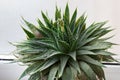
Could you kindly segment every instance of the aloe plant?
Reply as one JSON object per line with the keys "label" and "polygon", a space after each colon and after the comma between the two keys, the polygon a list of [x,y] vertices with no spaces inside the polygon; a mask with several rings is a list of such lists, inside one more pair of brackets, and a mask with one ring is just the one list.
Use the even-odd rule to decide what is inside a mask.
{"label": "aloe plant", "polygon": [[65,10],[65,12],[62,16],[61,11],[61,10],[56,7],[55,16],[55,20],[52,20],[46,16],[44,12],[41,12],[44,22],[44,23],[39,19],[37,20],[38,24],[38,26],[34,25],[23,18],[24,22],[25,22],[29,29],[30,30],[28,30],[23,27],[22,27],[27,36],[27,40],[22,41],[14,44],[17,48],[14,54],[17,58],[15,61],[22,62],[23,64],[28,66],[28,68],[24,71],[19,79],[20,80],[24,77],[28,75],[30,76],[28,80],[105,80],[105,76],[103,68],[104,66],[101,61],[108,61],[106,62],[115,61],[112,57],[113,53],[109,52],[108,49],[113,45],[115,45],[112,43],[107,41],[107,40],[112,37],[105,37],[103,36],[113,30],[108,27],[103,27],[107,22],[92,23],[90,26],[86,26],[86,21],[87,17],[84,14],[78,18],[77,17],[77,9],[75,10],[73,14],[70,19],[69,7],[67,3]]}

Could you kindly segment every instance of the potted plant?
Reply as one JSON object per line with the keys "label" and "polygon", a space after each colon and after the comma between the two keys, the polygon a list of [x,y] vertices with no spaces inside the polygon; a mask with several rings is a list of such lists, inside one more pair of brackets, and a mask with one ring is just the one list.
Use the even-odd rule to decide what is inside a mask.
{"label": "potted plant", "polygon": [[77,9],[76,9],[73,14],[71,19],[70,17],[69,8],[67,3],[66,7],[65,12],[62,16],[61,14],[61,10],[56,7],[55,17],[55,21],[50,19],[42,12],[42,16],[44,20],[44,24],[39,18],[37,21],[39,25],[37,26],[34,25],[23,18],[24,21],[30,30],[30,31],[22,27],[27,36],[27,40],[21,42],[16,43],[12,44],[15,45],[17,49],[16,50],[14,54],[14,55],[18,58],[14,61],[21,62],[29,67],[24,71],[19,79],[20,80],[25,76],[30,75],[29,79],[27,80],[105,80],[105,76],[103,68],[105,66],[100,62],[105,61],[109,62],[111,61],[115,61],[112,57],[113,53],[106,51],[113,45],[115,45],[112,43],[107,41],[107,40],[112,37],[102,37],[106,34],[113,30],[108,28],[110,27],[102,27],[106,24],[106,20],[105,22],[93,23],[89,26],[86,26],[86,22],[85,22],[87,18],[84,14],[77,19]]}

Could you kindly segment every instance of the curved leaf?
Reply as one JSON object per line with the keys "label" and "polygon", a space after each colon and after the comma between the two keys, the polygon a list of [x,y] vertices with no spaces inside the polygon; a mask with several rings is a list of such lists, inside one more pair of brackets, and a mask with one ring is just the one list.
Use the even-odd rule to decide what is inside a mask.
{"label": "curved leaf", "polygon": [[77,8],[74,12],[70,22],[70,28],[72,32],[73,32],[73,31],[75,27],[75,23],[77,15]]}
{"label": "curved leaf", "polygon": [[88,56],[82,56],[80,59],[88,63],[102,67],[104,67],[103,64],[102,64],[96,60],[95,60],[92,58]]}
{"label": "curved leaf", "polygon": [[[27,75],[33,73],[37,73],[34,71],[38,70],[41,66],[43,64],[38,62],[36,63],[35,63],[28,67],[22,74],[18,80],[20,80]],[[38,72],[39,71],[37,71],[37,72]]]}
{"label": "curved leaf", "polygon": [[40,72],[37,72],[37,73],[30,75],[30,76],[28,80],[41,80],[40,76]]}
{"label": "curved leaf", "polygon": [[77,53],[77,55],[97,55],[91,51],[85,50],[78,50]]}
{"label": "curved leaf", "polygon": [[58,66],[52,66],[49,73],[48,78],[47,80],[55,80],[55,77],[58,70]]}
{"label": "curved leaf", "polygon": [[99,51],[95,51],[96,54],[105,55],[116,55],[112,53],[107,51],[101,50]]}
{"label": "curved leaf", "polygon": [[69,62],[70,64],[74,69],[78,71],[79,74],[81,74],[81,72],[78,61],[75,61],[71,59],[70,60]]}
{"label": "curved leaf", "polygon": [[70,67],[66,67],[66,68],[63,74],[62,79],[63,80],[67,80],[65,79],[70,80],[74,80],[74,73],[73,75],[72,71]]}
{"label": "curved leaf", "polygon": [[76,61],[76,51],[72,52],[71,52],[66,55],[68,55],[74,60]]}
{"label": "curved leaf", "polygon": [[60,11],[56,5],[55,17],[55,19],[56,21],[61,18],[61,9]]}
{"label": "curved leaf", "polygon": [[60,65],[58,71],[58,77],[60,78],[63,74],[65,68],[69,58],[68,56],[64,57],[61,57],[60,60]]}
{"label": "curved leaf", "polygon": [[31,23],[27,21],[22,17],[23,20],[31,31],[34,33],[36,30],[35,26],[36,28],[36,26]]}
{"label": "curved leaf", "polygon": [[109,42],[98,42],[91,44],[92,45],[82,47],[82,49],[91,50],[95,50],[100,49],[98,50],[102,49],[106,49],[110,48],[113,44]]}
{"label": "curved leaf", "polygon": [[28,38],[34,38],[35,37],[34,34],[22,27],[22,28],[27,35]]}
{"label": "curved leaf", "polygon": [[104,79],[105,80],[106,80],[105,76],[104,71],[101,67],[92,65],[90,65],[93,70],[96,74],[100,80]]}
{"label": "curved leaf", "polygon": [[90,80],[97,80],[96,75],[89,65],[88,64],[84,62],[80,62],[79,64],[82,70],[88,78]]}
{"label": "curved leaf", "polygon": [[44,21],[46,24],[46,25],[49,29],[53,27],[53,25],[51,25],[50,21],[46,15],[42,12],[41,11],[42,15],[42,16],[44,20]]}
{"label": "curved leaf", "polygon": [[70,19],[69,7],[67,3],[65,11],[65,15],[63,16],[65,24],[65,25],[69,25],[69,17]]}
{"label": "curved leaf", "polygon": [[56,63],[58,60],[58,58],[50,58],[49,60],[45,61],[43,65],[38,69],[33,72],[34,73],[40,71],[42,71],[48,68],[52,65]]}

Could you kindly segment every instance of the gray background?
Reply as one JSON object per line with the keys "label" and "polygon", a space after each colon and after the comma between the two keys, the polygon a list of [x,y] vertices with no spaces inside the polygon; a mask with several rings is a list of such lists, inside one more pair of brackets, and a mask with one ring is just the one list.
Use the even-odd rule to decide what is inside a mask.
{"label": "gray background", "polygon": [[[34,21],[38,18],[42,19],[41,18],[41,11],[42,9],[45,13],[47,11],[50,18],[54,18],[54,16],[55,6],[58,5],[58,7],[62,8],[62,12],[64,12],[65,5],[68,1],[70,7],[71,15],[76,7],[78,8],[78,15],[81,15],[85,11],[88,16],[87,24],[88,26],[91,22],[98,21],[109,20],[109,23],[106,25],[111,25],[111,26],[116,29],[111,33],[108,35],[116,35],[110,41],[120,44],[120,33],[119,35],[120,29],[120,8],[119,10],[120,4],[120,0],[0,0],[0,54],[8,54],[15,49],[15,47],[9,44],[8,41],[13,42],[24,40],[26,36],[25,35],[22,30],[20,26],[22,24],[24,25],[21,19],[21,15],[22,16],[27,20],[37,25],[36,21]],[[17,80],[18,78],[25,68],[26,67],[22,67],[16,64],[6,64],[0,63],[0,80]],[[118,67],[110,67],[106,69],[105,69],[107,80],[120,80],[120,75],[119,77],[120,72],[120,68]],[[110,50],[115,53],[120,54],[120,46],[115,46],[110,49]]]}

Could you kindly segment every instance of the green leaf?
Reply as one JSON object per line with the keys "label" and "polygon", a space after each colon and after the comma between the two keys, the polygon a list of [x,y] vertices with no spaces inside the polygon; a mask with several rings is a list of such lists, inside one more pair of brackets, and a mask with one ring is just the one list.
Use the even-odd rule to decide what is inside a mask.
{"label": "green leaf", "polygon": [[41,53],[40,53],[37,55],[31,55],[21,59],[20,61],[34,61],[41,60],[45,60],[51,57],[52,56],[53,56],[60,53],[61,52],[59,52],[52,50],[49,50],[45,51]]}
{"label": "green leaf", "polygon": [[59,51],[60,47],[57,36],[54,34],[54,31],[53,34],[53,38],[54,44]]}
{"label": "green leaf", "polygon": [[77,55],[97,55],[91,51],[85,50],[78,50],[77,53]]}
{"label": "green leaf", "polygon": [[110,30],[103,30],[100,34],[96,35],[100,37],[99,38],[103,36],[112,31],[114,31],[112,29]]}
{"label": "green leaf", "polygon": [[36,28],[37,31],[44,37],[49,37],[49,36],[44,30],[40,28],[41,29]]}
{"label": "green leaf", "polygon": [[58,61],[58,60],[57,56],[56,58],[51,58],[49,59],[45,62],[44,63],[40,68],[34,71],[34,73],[40,71],[42,71],[48,68],[54,64]]}
{"label": "green leaf", "polygon": [[86,18],[84,13],[81,17],[80,15],[80,17],[77,21],[76,24],[76,29],[75,27],[73,33],[79,40],[81,37],[81,36],[85,30],[86,28],[86,23],[85,23],[87,16]]}
{"label": "green leaf", "polygon": [[71,42],[74,38],[73,37],[73,33],[71,31],[69,24],[69,9],[67,4],[66,6],[65,15],[63,17],[64,25],[64,29],[65,31],[64,32],[66,36],[65,36],[68,40],[69,43],[71,43]]}
{"label": "green leaf", "polygon": [[78,72],[75,68],[70,65],[70,68],[72,72],[74,79],[76,79],[76,78],[79,73]]}
{"label": "green leaf", "polygon": [[112,57],[112,56],[107,55],[105,56],[101,56],[102,60],[102,61],[111,62],[115,62],[113,61],[117,62],[119,62]]}
{"label": "green leaf", "polygon": [[39,49],[27,48],[27,47],[23,49],[22,48],[18,50],[17,49],[17,53],[22,54],[39,54],[45,51],[45,49]]}
{"label": "green leaf", "polygon": [[31,31],[34,33],[36,30],[35,26],[36,28],[36,26],[31,23],[27,21],[22,17],[23,20]]}
{"label": "green leaf", "polygon": [[[83,24],[85,24],[85,19],[86,21],[85,14],[83,14],[83,15],[79,17],[75,24],[76,27],[74,28],[73,33],[75,36],[77,34],[83,32],[81,31],[86,28],[83,27]],[[79,35],[77,35],[77,36],[78,36]],[[82,28],[83,28],[83,29],[82,29]]]}
{"label": "green leaf", "polygon": [[61,10],[58,9],[56,5],[56,7],[55,18],[56,21],[61,18]]}
{"label": "green leaf", "polygon": [[42,35],[42,36],[47,37],[52,37],[50,36],[51,32],[50,31],[50,35],[47,27],[46,29],[46,27],[40,20],[39,18],[37,21],[39,25],[39,26],[40,27],[35,29],[40,32]]}
{"label": "green leaf", "polygon": [[74,73],[73,75],[72,71],[70,67],[66,67],[66,68],[63,74],[62,79],[63,80],[67,80],[65,79],[70,80],[74,80]]}
{"label": "green leaf", "polygon": [[[80,28],[79,27],[78,34],[81,34],[78,36],[79,42],[83,42],[86,38],[87,40],[87,35],[90,35],[86,33],[88,33],[88,32],[86,28],[86,24],[84,22]],[[91,26],[95,24],[93,22],[93,24]],[[85,19],[86,21],[86,18]]]}
{"label": "green leaf", "polygon": [[41,71],[45,70],[54,64],[58,61],[58,58],[52,58],[44,62],[44,64],[40,65],[42,64],[34,64],[26,69],[21,76],[19,80],[28,74],[33,74],[39,71],[41,72]]}
{"label": "green leaf", "polygon": [[106,21],[104,22],[97,23],[93,25],[92,25],[86,29],[86,34],[87,32],[86,37],[88,37],[93,34],[97,34],[95,33],[94,32],[98,30],[108,22]]}
{"label": "green leaf", "polygon": [[48,35],[46,36],[52,39],[53,39],[53,33],[52,29],[46,28],[48,27],[41,26],[41,30],[37,30],[45,34],[46,35]]}
{"label": "green leaf", "polygon": [[112,36],[103,38],[100,38],[100,41],[105,41],[115,36],[113,34]]}
{"label": "green leaf", "polygon": [[116,55],[112,53],[107,51],[99,50],[101,51],[95,51],[96,54],[105,55]]}
{"label": "green leaf", "polygon": [[71,58],[69,62],[71,66],[79,72],[80,75],[81,72],[80,68],[78,62],[79,61],[75,61],[72,59]]}
{"label": "green leaf", "polygon": [[49,29],[53,27],[53,26],[50,22],[50,21],[46,15],[42,12],[40,13],[42,13],[42,17],[43,17],[45,24],[46,22],[46,27],[50,28]]}
{"label": "green leaf", "polygon": [[58,41],[59,47],[59,48],[61,51],[62,53],[62,51],[65,52],[69,50],[69,44],[67,42],[60,40]]}
{"label": "green leaf", "polygon": [[76,61],[76,51],[72,52],[71,52],[66,55],[68,55],[74,60]]}
{"label": "green leaf", "polygon": [[22,27],[22,28],[27,35],[28,38],[34,38],[35,37],[33,33],[29,32],[29,31]]}
{"label": "green leaf", "polygon": [[30,76],[28,80],[41,80],[40,76],[40,72],[37,72],[37,73],[30,75]]}
{"label": "green leaf", "polygon": [[75,50],[77,46],[77,40],[73,40],[75,41],[72,41],[70,49],[71,52]]}
{"label": "green leaf", "polygon": [[29,48],[27,49],[31,48],[35,49],[35,50],[39,48],[40,50],[43,49],[47,49],[45,48],[52,49],[56,50],[56,46],[50,41],[46,41],[38,40],[31,39],[31,40],[24,41],[18,44],[15,45],[19,47],[20,47],[20,46],[25,48]]}
{"label": "green leaf", "polygon": [[86,63],[81,61],[79,64],[82,70],[88,78],[90,80],[97,80],[96,75],[89,65]]}
{"label": "green leaf", "polygon": [[77,15],[77,8],[74,12],[70,22],[70,28],[72,32],[73,32],[73,31],[75,27],[75,23]]}
{"label": "green leaf", "polygon": [[103,64],[102,64],[96,60],[88,56],[82,56],[80,59],[88,63],[102,67],[104,67]]}
{"label": "green leaf", "polygon": [[101,37],[105,35],[111,31],[113,31],[113,29],[108,29],[111,27],[107,27],[105,28],[101,28],[95,31],[90,37],[98,36]]}
{"label": "green leaf", "polygon": [[58,51],[53,51],[52,53],[47,55],[46,58],[47,59],[60,54],[64,54]]}
{"label": "green leaf", "polygon": [[56,46],[50,41],[46,41],[36,40],[31,40],[30,43],[31,43],[41,46],[39,47],[46,46],[44,47],[51,49],[49,48],[54,49],[56,50]]}
{"label": "green leaf", "polygon": [[58,66],[54,65],[55,66],[52,66],[49,73],[48,78],[47,80],[55,80],[55,77],[58,70]]}
{"label": "green leaf", "polygon": [[64,18],[65,25],[67,25],[68,27],[69,23],[70,13],[69,12],[69,8],[68,4],[66,5],[65,14],[63,18]]}
{"label": "green leaf", "polygon": [[41,21],[40,19],[37,19],[37,21],[39,25],[40,29],[42,27],[46,27],[45,26]]}
{"label": "green leaf", "polygon": [[92,37],[94,38],[89,38],[80,42],[79,43],[79,48],[85,45],[86,44],[91,42],[95,40],[96,39],[98,38],[96,37]]}
{"label": "green leaf", "polygon": [[96,42],[88,46],[81,47],[83,48],[81,49],[92,50],[103,49],[107,49],[111,47],[112,45],[112,43],[108,42],[98,42],[100,41]]}
{"label": "green leaf", "polygon": [[58,77],[60,78],[63,74],[65,68],[69,58],[68,56],[63,56],[65,57],[61,57],[60,60],[60,65],[58,71]]}
{"label": "green leaf", "polygon": [[68,25],[64,27],[65,29],[66,35],[67,33],[67,38],[70,44],[71,43],[72,43],[74,39],[73,33],[71,31],[69,26]]}
{"label": "green leaf", "polygon": [[101,67],[93,65],[90,65],[93,70],[96,74],[100,80],[104,79],[105,80],[106,80],[105,76],[104,71]]}
{"label": "green leaf", "polygon": [[[33,73],[37,73],[35,71],[37,70],[41,67],[42,63],[38,62],[37,62],[33,64],[26,69],[22,74],[18,80],[20,80],[27,75]],[[38,72],[39,71],[37,71],[37,72]]]}

